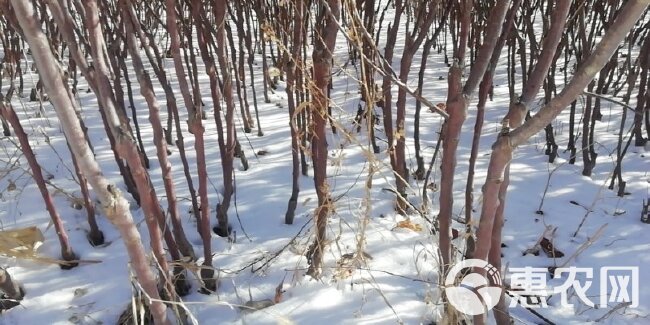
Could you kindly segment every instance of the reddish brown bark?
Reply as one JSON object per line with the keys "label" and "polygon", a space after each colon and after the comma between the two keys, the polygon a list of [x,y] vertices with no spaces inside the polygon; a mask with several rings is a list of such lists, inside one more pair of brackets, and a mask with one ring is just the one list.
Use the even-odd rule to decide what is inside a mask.
{"label": "reddish brown bark", "polygon": [[78,161],[80,168],[97,194],[107,218],[116,225],[121,234],[130,257],[132,266],[142,287],[148,296],[153,299],[150,303],[151,311],[156,324],[169,324],[166,313],[166,307],[160,300],[154,275],[151,271],[145,251],[129,210],[129,205],[120,192],[115,186],[109,183],[103,175],[88,146],[82,129],[73,107],[77,105],[71,98],[65,88],[59,67],[50,49],[47,38],[40,28],[40,24],[34,19],[34,10],[30,2],[14,0],[12,4],[26,40],[29,44],[46,92],[49,96],[54,107],[67,139]]}
{"label": "reddish brown bark", "polygon": [[225,26],[226,22],[225,18],[227,7],[226,0],[217,0],[213,8],[215,20],[216,30],[215,42],[216,46],[216,54],[218,59],[221,75],[221,80],[223,84],[223,98],[226,107],[224,116],[226,125],[225,132],[224,132],[221,120],[221,103],[215,99],[219,99],[218,93],[213,93],[213,98],[215,107],[214,114],[215,120],[217,125],[221,159],[224,191],[221,203],[217,205],[217,218],[218,224],[217,232],[220,236],[225,237],[230,236],[230,226],[228,222],[228,211],[231,199],[234,192],[233,179],[233,165],[236,137],[235,133],[234,116],[235,107],[233,97],[231,69],[226,50],[226,45],[225,41],[226,33]]}
{"label": "reddish brown bark", "polygon": [[[180,48],[181,42],[179,31],[178,18],[176,12],[176,0],[166,0],[167,29],[170,39],[170,51],[172,55],[176,76],[185,106],[188,112],[188,126],[189,132],[193,134],[195,138],[195,147],[197,142],[195,133],[196,123],[201,124],[201,116],[196,114],[201,110],[200,105],[195,102],[190,91],[181,56]],[[177,124],[178,136],[178,146],[183,160],[184,170],[192,201],[192,206],[194,215],[198,220],[197,224],[200,229],[200,211],[196,192],[193,183],[186,156],[184,152],[184,146],[181,126]],[[197,168],[205,168],[205,160],[197,161]],[[202,202],[207,202],[207,191],[205,197],[201,197]],[[174,113],[178,116],[178,108]],[[175,116],[177,120],[180,118]],[[199,156],[197,150],[197,158]],[[204,157],[203,153],[200,157]]]}
{"label": "reddish brown bark", "polygon": [[[34,153],[29,143],[28,136],[25,132],[17,116],[10,103],[4,104],[4,98],[0,94],[0,114],[10,123],[19,142],[23,153],[30,167],[34,180],[38,187],[56,231],[57,236],[61,247],[61,256],[64,261],[72,261],[77,260],[77,256],[73,251],[69,241],[67,233],[63,224],[63,221],[57,211],[52,198],[47,188],[40,166],[37,161]],[[76,262],[60,263],[61,268],[65,269],[69,269],[79,265]]]}
{"label": "reddish brown bark", "polygon": [[[391,88],[393,82],[388,71],[392,71],[392,64],[394,53],[394,49],[401,20],[404,9],[404,5],[402,0],[396,0],[393,22],[388,27],[386,44],[384,50],[383,69],[388,72],[384,76],[382,82],[383,104],[382,106],[384,130],[388,146],[387,150],[389,155],[392,169],[396,180],[396,184],[399,184],[396,203],[396,209],[398,213],[404,214],[404,208],[406,192],[404,192],[405,185],[405,179],[401,176],[405,174],[404,165],[398,165],[396,157],[396,145],[395,140],[396,132],[394,131],[392,107],[393,97]],[[398,138],[403,135],[397,134]],[[399,187],[402,187],[401,192]]]}
{"label": "reddish brown bark", "polygon": [[[209,210],[210,210],[207,199],[207,168],[200,162],[205,162],[204,142],[203,137],[204,129],[201,123],[199,114],[193,122],[190,115],[190,126],[195,136],[195,147],[197,154],[199,185],[199,193],[201,200],[201,211],[200,230],[204,246],[204,259],[200,274],[202,282],[202,288],[204,292],[215,292],[218,284],[214,276],[214,270],[212,266],[212,256],[211,251]],[[214,59],[207,50],[207,43],[212,40],[207,30],[201,15],[202,6],[200,1],[196,0],[192,2],[192,15],[196,26],[198,43],[200,51],[210,82],[212,96],[215,107],[215,115],[218,112],[221,98],[216,73],[216,67]],[[222,128],[217,131],[221,134]]]}
{"label": "reddish brown bark", "polygon": [[326,179],[328,158],[327,150],[326,129],[328,118],[329,99],[327,90],[330,80],[330,75],[332,55],[338,31],[337,21],[340,16],[340,0],[327,0],[327,4],[321,4],[314,35],[314,46],[312,56],[313,64],[313,76],[315,87],[313,91],[313,105],[310,110],[314,125],[314,130],[311,140],[314,177],[314,183],[318,199],[318,206],[314,214],[316,229],[316,236],[309,253],[310,266],[307,273],[316,278],[320,277],[322,270],[323,256],[326,243],[326,228],[328,219],[333,207],[330,196],[328,183]]}
{"label": "reddish brown bark", "polygon": [[[521,0],[515,0],[509,10],[504,22],[504,26],[492,56],[489,68],[484,75],[483,79],[479,86],[477,110],[469,162],[468,174],[465,197],[466,201],[465,214],[465,220],[469,234],[473,231],[471,224],[473,209],[473,192],[475,165],[478,154],[480,139],[484,120],[485,108],[486,102],[493,86],[493,78],[503,47],[510,36],[512,28]],[[473,254],[473,247],[468,247],[466,256]]]}
{"label": "reddish brown bark", "polygon": [[[634,123],[633,133],[635,140],[635,146],[644,146],[649,140],[643,137],[642,128],[643,118],[645,109],[646,120],[650,114],[648,110],[650,106],[650,36],[646,36],[639,57],[639,61],[641,69],[641,81],[639,84],[639,91],[637,97],[637,104],[635,108]],[[646,130],[650,135],[650,129]],[[647,128],[650,125],[646,125]]]}
{"label": "reddish brown bark", "polygon": [[297,116],[295,111],[298,98],[294,97],[295,87],[295,73],[301,61],[301,57],[300,50],[302,46],[302,38],[303,14],[304,6],[302,0],[296,0],[293,15],[293,23],[291,53],[291,58],[289,58],[289,53],[285,52],[285,58],[288,62],[286,66],[286,92],[288,101],[289,119],[289,124],[291,136],[292,164],[292,190],[285,216],[285,224],[293,224],[294,217],[300,189],[299,185],[300,169],[300,160],[299,153],[300,153],[298,129],[296,123]]}
{"label": "reddish brown bark", "polygon": [[[71,155],[72,160],[78,180],[84,203],[85,208],[87,213],[87,218],[89,225],[90,230],[87,237],[91,245],[96,246],[104,244],[105,239],[103,233],[99,228],[96,220],[94,203],[91,199],[86,178],[83,174],[78,165],[76,157],[73,155]],[[71,148],[70,151],[72,153]]]}
{"label": "reddish brown bark", "polygon": [[[151,206],[143,206],[143,210],[152,214],[156,219],[165,237],[171,257],[176,261],[181,260],[180,252],[193,259],[194,255],[193,248],[186,239],[178,213],[175,190],[171,173],[171,164],[168,159],[164,132],[159,113],[160,109],[153,90],[153,86],[149,75],[144,68],[135,40],[135,36],[137,32],[137,22],[133,20],[135,16],[128,1],[124,1],[119,4],[123,15],[127,45],[140,87],[140,92],[147,102],[149,110],[149,120],[153,129],[153,140],[157,150],[157,154],[162,174],[174,231],[174,237],[169,231],[164,213],[151,183],[139,184],[138,189],[141,193],[141,197],[148,194],[148,198],[142,201]],[[188,284],[183,281],[185,275],[179,275],[175,284],[176,291],[172,286],[174,281],[166,281],[165,283],[172,299],[174,290],[180,295],[188,294]],[[128,161],[133,171],[137,171],[136,176],[141,181],[149,180],[149,175],[139,161]],[[165,278],[169,275],[166,265],[160,265]],[[130,149],[133,155],[133,148]]]}
{"label": "reddish brown bark", "polygon": [[[399,193],[396,204],[398,213],[405,214],[408,206],[406,199],[406,189],[408,185],[409,174],[406,165],[406,128],[405,124],[406,108],[406,89],[399,87],[396,105],[395,135],[394,162],[394,172],[396,179],[396,188]],[[422,13],[417,15],[417,20],[412,31],[408,31],[405,40],[405,45],[400,64],[399,78],[402,83],[406,83],[411,67],[415,53],[419,48],[433,22],[435,15],[435,8],[437,3],[433,1],[421,2],[416,11]]]}
{"label": "reddish brown bark", "polygon": [[[177,111],[176,100],[173,94],[171,87],[167,81],[165,73],[157,63],[146,42],[145,36],[137,20],[137,16],[132,7],[128,5],[123,12],[128,12],[131,19],[131,24],[126,24],[127,40],[129,51],[133,59],[133,63],[140,87],[140,91],[148,104],[149,112],[149,120],[152,125],[157,154],[162,173],[165,190],[168,204],[168,210],[173,228],[173,235],[180,251],[185,257],[189,257],[194,261],[195,255],[192,246],[187,239],[180,218],[171,166],[168,156],[168,150],[161,118],[160,117],[160,106],[155,96],[152,82],[148,73],[145,69],[136,46],[134,39],[130,39],[134,34],[138,35],[149,58],[152,66],[164,88],[167,100],[168,107],[171,107],[172,114]],[[156,57],[161,59],[159,53],[156,52]],[[154,197],[155,203],[158,197]]]}
{"label": "reddish brown bark", "polygon": [[465,5],[458,9],[465,14],[459,18],[461,22],[459,38],[455,51],[455,59],[450,69],[448,82],[449,86],[446,106],[449,117],[443,126],[442,137],[442,151],[440,193],[439,199],[440,209],[438,218],[440,229],[439,243],[445,271],[451,260],[451,231],[450,227],[453,208],[453,188],[456,164],[456,153],[463,124],[466,118],[470,99],[488,67],[504,22],[505,15],[510,4],[510,0],[501,0],[496,2],[490,11],[486,28],[487,31],[465,85],[462,87],[462,68],[464,61],[470,21],[469,14],[469,3],[465,1]]}
{"label": "reddish brown bark", "polygon": [[[488,254],[494,260],[497,250],[491,249],[493,245],[500,246],[500,237],[496,237],[500,232],[502,221],[497,215],[500,204],[505,204],[499,200],[504,197],[501,189],[505,180],[507,167],[512,159],[512,151],[542,129],[582,93],[583,89],[590,83],[598,72],[607,62],[631,28],[650,3],[646,0],[633,0],[626,3],[619,13],[616,19],[601,41],[586,59],[567,86],[535,115],[526,121],[519,127],[509,133],[506,128],[493,147],[486,182],[483,188],[483,205],[477,237],[476,249],[473,258],[488,260]],[[475,317],[475,323],[485,321],[481,315]]]}
{"label": "reddish brown bark", "polygon": [[[99,22],[98,8],[95,0],[84,1],[87,27],[89,34],[95,71],[97,72],[98,88],[99,92],[98,97],[110,122],[111,131],[115,136],[117,152],[127,163],[132,173],[141,202],[151,241],[151,246],[170,296],[174,295],[171,285],[171,281],[168,281],[169,269],[162,241],[163,235],[173,260],[179,260],[178,248],[168,228],[147,172],[140,159],[138,148],[124,128],[117,111],[108,76],[109,69],[102,51],[105,47],[102,28]],[[132,41],[133,35],[127,32],[127,39]]]}

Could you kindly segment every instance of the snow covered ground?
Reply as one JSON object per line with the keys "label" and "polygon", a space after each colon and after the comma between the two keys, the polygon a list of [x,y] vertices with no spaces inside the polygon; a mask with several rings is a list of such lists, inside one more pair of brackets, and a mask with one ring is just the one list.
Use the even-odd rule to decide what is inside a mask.
{"label": "snow covered ground", "polygon": [[[328,135],[329,153],[328,180],[336,202],[336,212],[329,222],[328,235],[332,240],[325,256],[325,275],[320,282],[304,276],[307,264],[302,254],[310,242],[311,216],[317,202],[311,177],[301,177],[301,191],[295,224],[284,225],[284,215],[291,188],[289,117],[282,82],[267,105],[258,97],[264,137],[237,132],[252,168],[243,172],[236,161],[236,200],[229,213],[238,241],[233,244],[213,234],[214,265],[220,269],[221,284],[217,294],[209,296],[200,294],[193,276],[193,293],[182,299],[200,324],[393,324],[428,324],[438,319],[441,311],[436,236],[430,234],[428,222],[414,214],[411,221],[422,226],[422,232],[395,227],[404,218],[393,213],[394,194],[381,189],[391,187],[393,178],[385,151],[386,141],[380,141],[380,170],[375,174],[370,204],[364,204],[365,184],[369,166],[363,152],[368,147],[365,131],[357,134],[352,123],[360,97],[353,66],[342,67],[348,56],[343,37],[338,38],[332,95],[335,119],[354,139],[348,139],[343,132]],[[650,283],[644,277],[650,269],[650,225],[640,223],[641,201],[650,196],[650,152],[631,146],[622,165],[629,194],[621,198],[606,187],[613,168],[622,107],[603,102],[603,121],[596,123],[598,161],[592,177],[583,177],[580,157],[575,165],[567,164],[568,112],[561,114],[555,123],[560,151],[555,163],[549,164],[544,153],[544,133],[540,133],[516,150],[512,164],[504,233],[504,267],[568,266],[596,268],[588,296],[597,302],[600,284],[598,269],[603,266],[632,266],[640,268],[639,307],[620,308],[601,321],[610,324],[650,324]],[[41,165],[58,189],[50,187],[76,253],[84,260],[100,261],[64,271],[59,266],[1,257],[0,262],[25,287],[26,295],[22,305],[0,316],[0,324],[86,324],[115,323],[132,295],[127,254],[116,230],[101,215],[97,218],[109,244],[95,249],[86,241],[85,211],[73,209],[67,195],[80,197],[67,147],[52,107],[44,102],[44,116],[37,116],[38,104],[15,96],[13,104],[29,136]],[[12,138],[0,138],[0,218],[2,230],[35,225],[44,232],[46,239],[39,251],[42,256],[59,257],[59,244],[42,199]],[[476,172],[474,209],[480,210],[480,188],[484,181],[491,148],[509,101],[504,68],[498,70],[493,101],[488,103]],[[81,79],[79,97],[97,157],[109,179],[123,186],[99,118],[95,94],[86,93],[87,85]],[[212,187],[209,192],[213,218],[222,180],[208,79],[202,75],[202,93],[209,119],[205,121],[208,166]],[[560,306],[559,294],[549,299],[549,307],[537,311],[557,324],[582,323],[598,320],[617,305],[613,302],[604,308],[588,308],[572,295],[573,308]],[[472,103],[459,148],[455,190],[455,215],[463,217],[464,191],[476,103]],[[367,230],[367,252],[373,258],[349,277],[338,277],[341,256],[356,251],[358,222],[369,207],[371,217]],[[177,149],[171,146],[173,167],[186,233],[199,254],[201,246],[182,169]],[[433,103],[446,101],[447,68],[439,54],[431,54],[423,95]],[[136,96],[140,122],[151,165],[150,173],[163,207],[167,207],[147,116],[146,102]],[[547,226],[557,227],[553,244],[566,255],[557,259],[523,254],[542,234]],[[442,119],[424,109],[421,128],[425,162],[431,159]],[[250,299],[258,300],[272,298],[281,280],[285,290],[281,303],[253,313],[242,314],[237,307]],[[412,141],[414,102],[411,98],[407,104],[407,151],[410,170],[416,168]],[[525,308],[518,307],[510,310],[516,322],[535,324],[544,322]],[[146,245],[148,236],[140,209],[132,208]],[[195,170],[192,137],[185,137],[191,168]],[[571,257],[604,226],[603,234],[577,256]],[[26,74],[26,95],[39,78],[33,73]],[[433,204],[430,216],[436,216],[438,193],[430,193]],[[588,209],[590,213],[577,236],[573,235]],[[417,62],[408,86],[416,88]],[[422,182],[410,181],[414,192],[421,193]],[[546,187],[543,215],[536,213]],[[164,105],[164,92],[157,88],[158,100]],[[417,204],[420,197],[414,193],[408,196]],[[378,136],[384,140],[383,128],[378,124]],[[257,57],[257,71],[261,73],[261,57]],[[166,61],[168,73],[173,71],[172,62]],[[547,278],[550,287],[561,283]],[[633,117],[628,113],[627,130]],[[434,168],[436,181],[439,177],[438,168]],[[400,50],[405,41],[397,39]],[[393,65],[400,64],[398,54]],[[261,149],[269,153],[256,155]]]}

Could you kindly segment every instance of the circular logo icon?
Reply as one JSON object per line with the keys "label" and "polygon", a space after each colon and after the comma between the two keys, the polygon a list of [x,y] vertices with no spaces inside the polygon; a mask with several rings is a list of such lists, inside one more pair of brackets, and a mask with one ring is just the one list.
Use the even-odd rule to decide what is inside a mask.
{"label": "circular logo icon", "polygon": [[[449,271],[445,279],[445,291],[448,301],[452,305],[459,311],[468,315],[476,315],[483,314],[495,307],[499,300],[502,292],[501,283],[501,278],[499,272],[495,267],[483,260],[479,259],[468,259],[454,265]],[[457,283],[457,277],[463,270],[468,268],[481,268],[485,270],[486,276],[472,271],[466,274]]]}

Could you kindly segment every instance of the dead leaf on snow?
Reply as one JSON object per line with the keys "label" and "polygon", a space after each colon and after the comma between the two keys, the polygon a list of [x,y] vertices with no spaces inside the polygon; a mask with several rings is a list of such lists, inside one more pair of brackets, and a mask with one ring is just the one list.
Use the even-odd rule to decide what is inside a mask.
{"label": "dead leaf on snow", "polygon": [[392,229],[395,230],[396,228],[400,228],[409,229],[416,232],[420,232],[423,230],[421,225],[414,223],[408,219],[398,222],[397,225]]}
{"label": "dead leaf on snow", "polygon": [[[21,228],[12,230],[0,231],[0,255],[10,257],[22,259],[26,259],[38,262],[52,264],[58,264],[65,263],[67,262],[56,259],[40,256],[37,254],[37,250],[44,241],[44,237],[41,231],[37,227],[33,226],[31,227]],[[82,264],[90,264],[99,263],[102,261],[92,260],[78,260],[74,262]]]}
{"label": "dead leaf on snow", "polygon": [[43,243],[44,237],[40,230],[35,226],[30,227],[4,231],[0,231],[0,254],[12,256],[25,254],[26,253],[35,253],[36,249]]}

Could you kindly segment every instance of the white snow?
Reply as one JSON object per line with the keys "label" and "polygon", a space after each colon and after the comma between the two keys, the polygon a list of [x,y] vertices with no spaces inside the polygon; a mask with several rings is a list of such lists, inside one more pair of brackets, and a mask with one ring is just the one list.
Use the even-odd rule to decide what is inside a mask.
{"label": "white snow", "polygon": [[[436,236],[429,233],[430,224],[416,214],[410,220],[422,226],[423,232],[392,228],[404,218],[393,212],[394,195],[381,189],[391,187],[394,181],[385,151],[387,143],[380,141],[380,171],[374,175],[371,202],[364,205],[364,186],[369,166],[362,150],[367,150],[366,131],[356,134],[352,123],[359,99],[354,68],[350,65],[334,78],[333,114],[340,125],[356,139],[350,141],[340,133],[328,135],[330,155],[328,179],[337,208],[329,223],[328,237],[332,240],[325,255],[325,274],[320,282],[304,276],[307,262],[302,255],[310,243],[311,223],[294,239],[310,218],[317,204],[312,178],[301,176],[301,192],[294,226],[282,224],[291,188],[291,153],[286,100],[282,82],[268,104],[263,103],[261,77],[255,78],[264,137],[237,132],[252,168],[242,172],[236,160],[236,197],[228,213],[237,237],[234,245],[213,234],[214,265],[220,270],[221,283],[218,293],[209,296],[198,293],[197,281],[191,276],[193,292],[182,300],[200,324],[353,324],[432,323],[441,313]],[[634,266],[640,269],[639,307],[619,309],[602,322],[609,324],[650,324],[650,283],[645,278],[650,268],[650,226],[639,221],[642,200],[650,195],[650,151],[631,146],[623,162],[623,176],[630,194],[622,197],[607,188],[614,163],[621,107],[603,101],[603,121],[595,123],[598,159],[592,178],[583,176],[581,155],[574,166],[567,163],[568,111],[559,115],[556,140],[561,149],[555,164],[546,163],[543,132],[515,151],[506,208],[504,267],[547,267],[561,265],[603,225],[607,225],[602,236],[565,266],[581,267]],[[0,316],[0,324],[90,324],[113,323],[130,302],[131,292],[128,257],[116,229],[100,214],[97,219],[109,245],[92,248],[84,237],[88,227],[84,210],[75,210],[61,192],[49,186],[76,252],[84,260],[100,260],[64,272],[56,265],[1,257],[0,262],[27,291],[22,305]],[[27,171],[28,165],[10,138],[0,139],[0,218],[2,230],[35,225],[44,232],[46,239],[39,251],[42,256],[59,258],[59,245],[37,188]],[[56,186],[77,197],[82,197],[73,179],[73,166],[51,104],[44,103],[45,116],[36,116],[38,104],[15,96],[12,102],[27,132],[40,164]],[[509,104],[504,64],[495,78],[494,101],[488,102],[475,179],[475,211],[480,211],[480,189],[484,181],[492,143]],[[79,98],[95,151],[106,176],[123,187],[99,117],[96,99],[83,80],[79,80]],[[201,64],[201,89],[208,117],[206,121],[206,150],[211,184],[209,189],[212,224],[222,179],[208,80]],[[559,295],[552,296],[548,308],[536,310],[557,324],[576,324],[593,321],[607,313],[616,303],[597,309],[587,308],[572,296],[573,308],[559,306]],[[333,279],[341,255],[355,252],[358,223],[367,208],[371,208],[366,250],[373,258],[347,279]],[[186,233],[199,256],[202,252],[189,197],[177,149],[170,146],[173,172]],[[459,147],[455,189],[454,215],[463,218],[464,192],[475,112],[475,101],[471,106]],[[151,167],[149,171],[164,209],[166,201],[145,104],[134,85],[139,119]],[[431,51],[423,96],[433,102],[445,102],[447,82],[443,56]],[[521,255],[535,244],[547,225],[557,227],[553,244],[566,255],[555,260],[543,256]],[[433,153],[441,119],[423,108],[421,126],[423,153],[427,164]],[[276,286],[284,279],[285,291],[282,303],[253,313],[242,314],[237,307],[249,300],[249,291],[254,300],[273,298]],[[407,152],[409,169],[416,169],[412,139],[414,100],[409,97],[407,105]],[[520,306],[510,310],[516,321],[528,324],[544,322]],[[339,36],[334,72],[348,59],[346,42]],[[133,206],[132,210],[147,248],[150,244],[141,211]],[[422,183],[411,180],[409,198],[418,205]],[[186,131],[185,147],[195,174],[193,139]],[[25,95],[33,88],[39,77],[31,72],[25,76]],[[419,56],[415,58],[408,87],[416,88]],[[597,268],[589,294],[596,301],[599,285]],[[594,208],[576,237],[572,236],[591,204]],[[542,209],[545,215],[535,214],[548,180],[548,189]],[[436,215],[438,195],[429,191],[433,206],[429,218]],[[177,90],[171,59],[166,59],[166,69]],[[156,89],[159,102],[165,106],[163,89]],[[261,73],[261,57],[257,57],[256,73]],[[181,120],[187,119],[184,107],[180,105]],[[16,191],[6,190],[11,181],[16,184]],[[396,47],[402,49],[404,41],[401,34]],[[255,157],[257,151],[266,150],[268,154]],[[393,64],[399,66],[399,49]],[[549,285],[558,285],[558,280],[548,280]],[[432,175],[439,181],[438,167]],[[633,118],[628,113],[626,129]],[[284,252],[269,262],[280,249]],[[384,140],[383,131],[376,134]]]}

